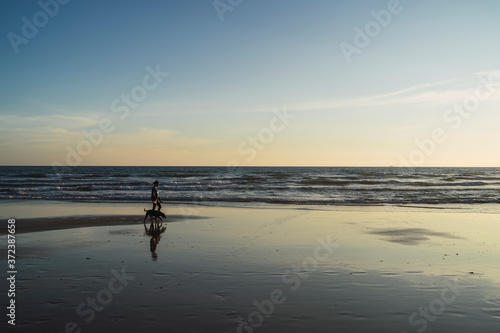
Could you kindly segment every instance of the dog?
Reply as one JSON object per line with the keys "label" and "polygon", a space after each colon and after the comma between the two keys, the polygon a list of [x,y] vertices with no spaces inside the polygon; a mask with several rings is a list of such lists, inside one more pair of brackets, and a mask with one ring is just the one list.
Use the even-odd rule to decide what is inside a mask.
{"label": "dog", "polygon": [[153,223],[153,219],[154,217],[154,222],[158,223],[157,219],[160,219],[160,222],[162,222],[162,219],[166,219],[166,215],[163,212],[154,210],[148,210],[144,209],[144,210],[146,213],[144,220],[144,225],[147,218],[148,217],[150,217],[151,221],[151,223]]}

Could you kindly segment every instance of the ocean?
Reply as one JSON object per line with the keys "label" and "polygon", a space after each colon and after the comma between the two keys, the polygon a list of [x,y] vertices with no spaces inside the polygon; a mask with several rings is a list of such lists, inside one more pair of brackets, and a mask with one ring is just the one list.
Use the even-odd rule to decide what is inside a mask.
{"label": "ocean", "polygon": [[136,167],[71,167],[60,173],[48,166],[2,166],[0,180],[0,200],[18,199],[25,200],[47,200],[89,202],[149,202],[153,180],[160,180],[160,194],[164,202],[213,205],[280,205],[319,206],[350,206],[354,205],[373,206],[398,205],[412,206],[447,207],[451,205],[463,207],[477,207],[488,204],[489,210],[500,202],[500,168],[403,168],[361,167]]}

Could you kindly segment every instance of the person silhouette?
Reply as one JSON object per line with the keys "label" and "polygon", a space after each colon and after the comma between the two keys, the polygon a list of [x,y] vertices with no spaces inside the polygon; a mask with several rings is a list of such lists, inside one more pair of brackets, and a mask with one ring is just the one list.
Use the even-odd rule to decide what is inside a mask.
{"label": "person silhouette", "polygon": [[161,205],[162,201],[159,196],[159,192],[157,189],[157,188],[159,185],[159,181],[155,181],[154,184],[153,189],[152,187],[151,199],[153,203],[153,207],[152,210],[155,210],[156,206],[158,206],[158,211],[162,210],[161,209]]}
{"label": "person silhouette", "polygon": [[161,235],[165,232],[166,228],[162,223],[154,222],[152,222],[149,228],[145,225],[144,224],[146,236],[147,235],[151,236],[150,245],[150,249],[153,261],[154,260],[156,260],[158,256],[156,252],[158,245],[159,242],[161,238]]}

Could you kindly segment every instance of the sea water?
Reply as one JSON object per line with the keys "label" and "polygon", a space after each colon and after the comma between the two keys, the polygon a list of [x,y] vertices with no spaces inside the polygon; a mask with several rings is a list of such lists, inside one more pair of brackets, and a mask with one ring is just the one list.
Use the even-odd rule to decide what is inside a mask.
{"label": "sea water", "polygon": [[15,199],[97,202],[149,202],[153,181],[160,181],[160,194],[164,202],[216,205],[299,205],[303,206],[392,205],[424,205],[437,208],[456,204],[462,207],[496,206],[500,201],[500,168],[400,168],[368,167],[160,167],[104,167],[84,166],[67,168],[63,173],[48,166],[2,166],[0,170],[0,200]]}

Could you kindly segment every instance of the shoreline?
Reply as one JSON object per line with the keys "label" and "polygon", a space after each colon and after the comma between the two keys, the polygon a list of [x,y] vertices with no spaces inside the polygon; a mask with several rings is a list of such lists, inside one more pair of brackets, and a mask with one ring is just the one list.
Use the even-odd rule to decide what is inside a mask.
{"label": "shoreline", "polygon": [[[81,228],[97,226],[130,225],[143,223],[145,214],[143,211],[146,205],[142,203],[113,203],[107,202],[99,203],[89,202],[55,201],[46,200],[32,201],[9,200],[0,203],[1,221],[0,235],[7,233],[7,220],[12,218],[17,221],[16,232],[20,233],[46,231],[73,228]],[[356,205],[342,206],[306,206],[284,205],[253,205],[241,206],[193,205],[167,204],[162,211],[167,215],[167,219],[162,222],[167,223],[208,218],[212,215],[218,215],[223,211],[267,211],[304,211],[342,213],[350,212],[367,213],[403,213],[412,214],[416,213],[445,214],[476,214],[488,216],[499,214],[496,209],[488,211],[476,211],[470,208],[458,207],[406,206],[360,206]],[[198,214],[202,211],[215,212],[204,217]]]}
{"label": "shoreline", "polygon": [[[100,201],[93,201],[49,200],[45,199],[27,200],[9,199],[0,201],[0,218],[52,217],[57,216],[87,215],[109,215],[111,210],[116,215],[135,215],[138,211],[142,213],[144,209],[151,209],[151,203],[132,201],[128,202]],[[419,211],[426,210],[430,211],[445,210],[445,211],[500,214],[500,204],[434,204],[379,204],[375,205],[365,204],[306,205],[294,204],[281,204],[250,202],[243,203],[222,201],[218,202],[207,201],[181,202],[171,202],[165,200],[163,206],[165,210],[171,208],[175,209],[184,207],[188,210],[194,208],[217,208],[266,209],[288,209],[334,211],[398,211],[402,209]],[[92,213],[88,214],[89,209]]]}

